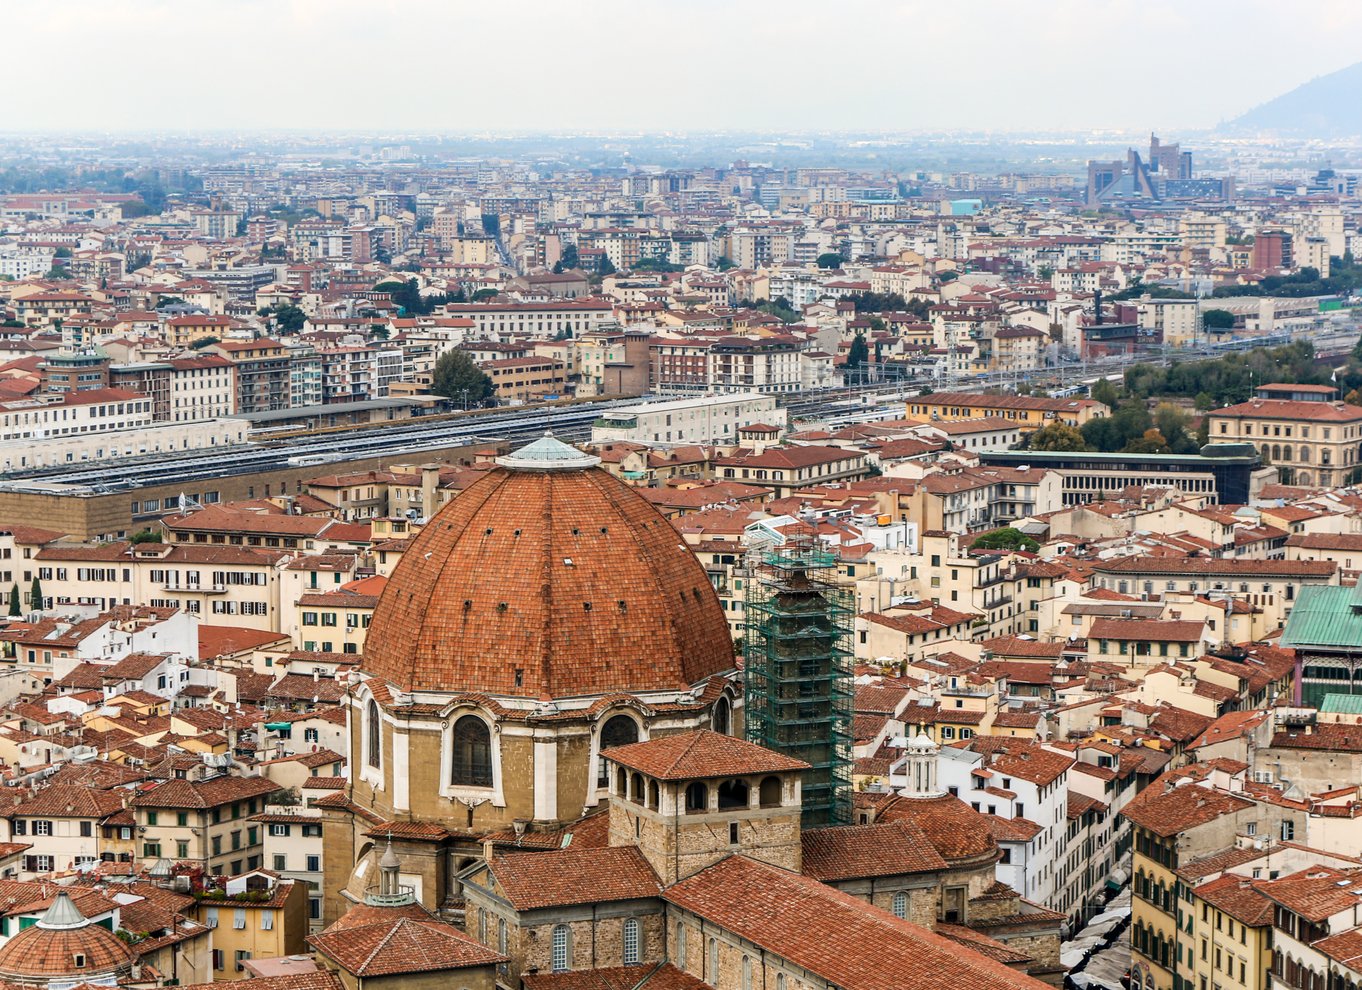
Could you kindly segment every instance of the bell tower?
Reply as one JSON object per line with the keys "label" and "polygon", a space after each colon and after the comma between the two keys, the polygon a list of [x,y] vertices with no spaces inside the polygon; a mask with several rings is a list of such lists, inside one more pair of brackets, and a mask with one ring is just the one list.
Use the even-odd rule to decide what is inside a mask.
{"label": "bell tower", "polygon": [[679,881],[734,853],[797,872],[801,864],[802,778],[809,764],[710,730],[697,730],[605,750],[610,772],[609,845],[638,847],[666,886]]}

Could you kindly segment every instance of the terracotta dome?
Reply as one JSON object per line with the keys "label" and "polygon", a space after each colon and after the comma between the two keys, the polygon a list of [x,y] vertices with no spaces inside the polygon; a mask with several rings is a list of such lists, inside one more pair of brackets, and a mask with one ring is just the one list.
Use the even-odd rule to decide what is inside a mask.
{"label": "terracotta dome", "polygon": [[724,612],[702,566],[671,525],[639,493],[597,467],[598,460],[547,436],[507,457],[442,509],[413,541],[387,583],[366,638],[364,671],[404,690],[473,693],[539,699],[685,689],[734,666],[732,642]]}
{"label": "terracotta dome", "polygon": [[881,806],[876,815],[876,821],[892,822],[907,821],[917,825],[942,858],[952,863],[997,856],[998,848],[985,817],[957,797],[948,794],[930,797],[916,797],[896,796]]}
{"label": "terracotta dome", "polygon": [[0,949],[0,980],[27,985],[45,985],[49,983],[114,982],[113,977],[128,973],[134,958],[132,950],[109,930],[86,919],[63,890],[36,924],[15,934]]}

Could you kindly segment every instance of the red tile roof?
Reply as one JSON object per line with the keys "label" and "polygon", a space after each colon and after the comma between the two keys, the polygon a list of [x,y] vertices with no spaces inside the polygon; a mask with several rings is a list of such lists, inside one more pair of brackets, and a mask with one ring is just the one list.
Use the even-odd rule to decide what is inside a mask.
{"label": "red tile roof", "polygon": [[484,475],[443,508],[415,539],[392,574],[375,611],[366,645],[365,670],[404,689],[457,690],[515,697],[556,698],[645,689],[685,689],[735,666],[727,619],[706,573],[670,524],[643,497],[601,469],[546,471],[498,468]]}
{"label": "red tile roof", "polygon": [[625,846],[612,848],[542,852],[507,853],[494,857],[490,870],[500,894],[518,911],[578,904],[644,899],[658,896],[661,891],[660,881],[637,847]]}
{"label": "red tile roof", "polygon": [[1155,622],[1133,619],[1099,618],[1094,620],[1089,633],[1089,640],[1109,639],[1114,640],[1133,640],[1153,642],[1181,642],[1194,643],[1200,640],[1205,631],[1204,622],[1185,620],[1174,620]]}
{"label": "red tile roof", "polygon": [[876,822],[908,822],[918,827],[939,854],[948,861],[969,860],[997,855],[997,847],[989,831],[985,817],[958,798],[950,795],[935,797],[913,798],[896,795],[879,804],[876,813]]}
{"label": "red tile roof", "polygon": [[808,769],[808,764],[754,744],[710,730],[701,729],[612,748],[606,751],[606,757],[616,763],[660,780],[708,779],[753,774],[790,772]]}
{"label": "red tile roof", "polygon": [[888,823],[858,826],[840,826],[806,830],[802,832],[802,869],[805,874],[823,882],[832,882],[869,877],[893,876],[947,870],[949,865],[936,851],[918,826],[909,820]]}
{"label": "red tile roof", "polygon": [[433,919],[421,920],[403,915],[392,920],[325,931],[309,937],[307,941],[318,952],[335,962],[346,971],[361,978],[494,966],[507,958],[467,936],[452,925]]}
{"label": "red tile roof", "polygon": [[646,986],[647,990],[709,990],[709,985],[668,963],[557,972],[525,973],[520,980],[526,990],[635,990]]}
{"label": "red tile roof", "polygon": [[732,856],[670,887],[664,895],[668,901],[844,990],[929,990],[967,987],[971,990],[1039,990],[1046,985],[1001,963],[811,879],[739,856]]}
{"label": "red tile roof", "polygon": [[1128,820],[1160,836],[1169,837],[1215,820],[1221,816],[1254,807],[1252,802],[1195,784],[1185,784],[1159,793],[1160,788],[1157,782],[1137,795],[1122,812]]}

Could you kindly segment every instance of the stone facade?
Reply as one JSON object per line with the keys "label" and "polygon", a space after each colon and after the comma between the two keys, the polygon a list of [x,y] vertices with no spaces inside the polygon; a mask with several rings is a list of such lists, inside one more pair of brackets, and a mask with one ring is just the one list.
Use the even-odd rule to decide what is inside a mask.
{"label": "stone facade", "polygon": [[[610,845],[637,845],[665,885],[692,875],[734,852],[796,872],[800,871],[801,845],[799,775],[793,774],[736,778],[747,785],[748,804],[721,811],[719,780],[706,788],[708,803],[703,811],[686,807],[686,784],[648,781],[646,794],[636,793],[644,779],[638,774],[616,777],[610,805]],[[778,802],[765,807],[761,802],[763,781],[774,781]]]}
{"label": "stone facade", "polygon": [[[375,838],[364,835],[383,822],[417,822],[436,827],[433,841],[414,842],[395,835],[393,843],[404,863],[404,881],[416,887],[420,901],[429,910],[457,918],[457,872],[482,855],[482,846],[458,833],[504,831],[527,821],[536,829],[553,829],[581,818],[608,799],[609,787],[599,787],[601,731],[614,716],[625,715],[636,722],[637,739],[651,739],[714,724],[716,705],[740,733],[741,694],[735,682],[723,679],[710,683],[701,699],[686,706],[671,702],[663,713],[642,699],[621,695],[580,710],[580,716],[542,720],[511,712],[486,698],[456,698],[439,707],[422,704],[417,711],[394,711],[391,703],[379,706],[379,766],[369,764],[368,734],[374,693],[369,681],[352,693],[349,703],[351,784],[349,798],[360,811],[323,807],[325,892],[322,920],[329,926],[363,895],[374,875]],[[489,723],[492,775],[490,788],[454,787],[449,784],[451,731],[456,720],[471,714]]]}

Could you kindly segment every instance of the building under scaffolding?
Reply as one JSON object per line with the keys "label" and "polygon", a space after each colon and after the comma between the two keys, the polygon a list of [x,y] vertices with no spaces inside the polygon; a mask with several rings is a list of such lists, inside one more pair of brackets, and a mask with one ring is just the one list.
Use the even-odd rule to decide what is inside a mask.
{"label": "building under scaffolding", "polygon": [[851,645],[853,610],[852,589],[836,584],[836,557],[812,540],[749,553],[746,598],[745,665],[745,721],[748,740],[811,764],[802,784],[804,827],[850,823],[852,814],[853,692]]}

